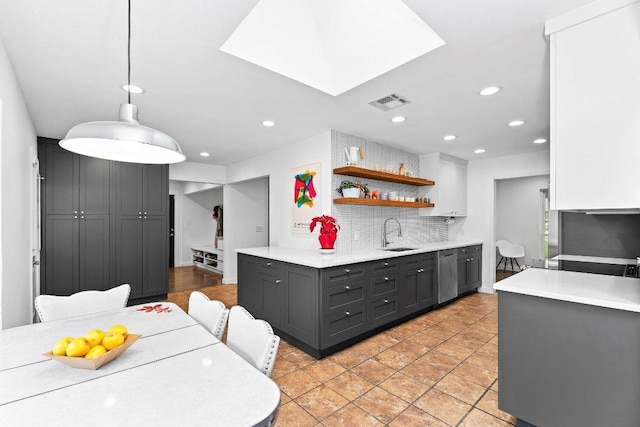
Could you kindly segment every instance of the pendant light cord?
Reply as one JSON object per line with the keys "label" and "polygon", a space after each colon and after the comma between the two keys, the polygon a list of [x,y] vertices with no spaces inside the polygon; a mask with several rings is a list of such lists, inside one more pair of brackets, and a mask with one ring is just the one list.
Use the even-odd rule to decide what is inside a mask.
{"label": "pendant light cord", "polygon": [[128,0],[128,49],[127,53],[128,67],[128,78],[127,82],[129,89],[127,92],[128,94],[128,104],[131,104],[131,93],[130,89],[131,81],[130,76],[131,78],[131,57],[130,53],[131,49],[131,0]]}

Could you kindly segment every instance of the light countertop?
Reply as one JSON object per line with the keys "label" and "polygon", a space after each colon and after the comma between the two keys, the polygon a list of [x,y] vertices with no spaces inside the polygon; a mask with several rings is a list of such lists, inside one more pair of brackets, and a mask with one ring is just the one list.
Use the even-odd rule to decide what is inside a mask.
{"label": "light countertop", "polygon": [[569,261],[590,262],[595,263],[616,264],[625,265],[632,264],[636,264],[636,259],[617,258],[589,256],[560,254],[551,259],[554,260],[562,261],[564,260]]}
{"label": "light countertop", "polygon": [[494,284],[495,290],[565,301],[635,312],[640,312],[640,279],[629,277],[623,277],[595,274],[533,268],[530,268],[519,273],[502,280]]}
{"label": "light countertop", "polygon": [[319,250],[309,250],[275,246],[238,249],[238,253],[261,257],[316,268],[324,268],[403,256],[482,244],[482,241],[478,240],[459,241],[453,241],[435,242],[418,245],[409,245],[415,249],[398,252],[388,251],[380,249],[372,249],[368,250],[343,252],[339,251],[333,254],[321,254]]}

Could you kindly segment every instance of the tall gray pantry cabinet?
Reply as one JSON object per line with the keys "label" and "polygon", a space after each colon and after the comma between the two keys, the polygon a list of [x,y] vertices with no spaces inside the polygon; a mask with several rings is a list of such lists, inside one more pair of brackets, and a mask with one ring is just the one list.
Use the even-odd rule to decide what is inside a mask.
{"label": "tall gray pantry cabinet", "polygon": [[57,140],[39,138],[40,173],[43,178],[41,195],[42,219],[41,294],[67,295],[88,289],[103,290],[128,282],[132,288],[130,302],[137,303],[164,298],[168,290],[168,165],[144,165],[107,161],[74,154],[60,148]]}

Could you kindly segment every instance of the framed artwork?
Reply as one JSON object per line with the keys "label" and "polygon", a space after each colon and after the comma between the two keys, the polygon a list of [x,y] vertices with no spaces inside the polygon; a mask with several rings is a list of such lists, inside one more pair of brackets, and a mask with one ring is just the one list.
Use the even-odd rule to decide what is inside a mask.
{"label": "framed artwork", "polygon": [[320,192],[321,178],[321,162],[298,167],[291,168],[293,198],[291,207],[292,211],[292,233],[309,233],[309,227],[312,218],[322,214],[321,205]]}

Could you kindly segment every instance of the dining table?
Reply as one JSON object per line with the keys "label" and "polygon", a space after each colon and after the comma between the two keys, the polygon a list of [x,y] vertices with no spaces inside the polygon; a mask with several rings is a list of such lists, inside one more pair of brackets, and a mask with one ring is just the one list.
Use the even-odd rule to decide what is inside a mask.
{"label": "dining table", "polygon": [[[269,426],[275,423],[280,400],[280,388],[270,379],[235,353],[175,304],[164,302],[138,305],[115,310],[16,327],[0,331],[0,425],[7,426],[168,426],[173,425],[206,426]],[[141,334],[140,338],[117,358],[95,370],[80,369],[72,367],[45,356],[59,339],[67,336],[79,337],[96,328],[106,331],[113,325],[124,325],[131,334]]]}

